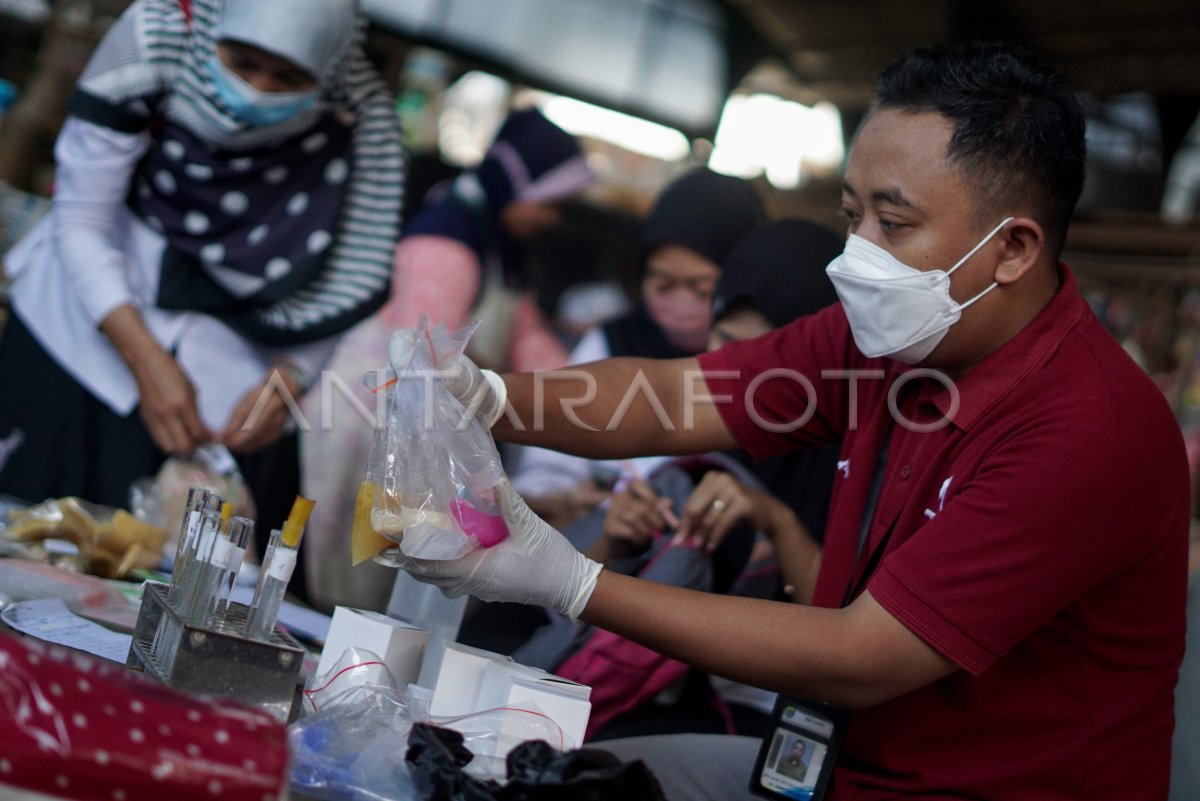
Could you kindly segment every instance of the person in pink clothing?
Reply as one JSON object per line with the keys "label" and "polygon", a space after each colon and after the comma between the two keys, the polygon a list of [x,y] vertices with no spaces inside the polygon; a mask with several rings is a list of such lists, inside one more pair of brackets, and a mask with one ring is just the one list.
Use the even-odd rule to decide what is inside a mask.
{"label": "person in pink clothing", "polygon": [[312,599],[318,606],[346,605],[383,610],[396,573],[372,564],[359,565],[351,575],[350,530],[357,487],[368,456],[372,433],[367,410],[374,410],[375,400],[357,381],[362,374],[388,366],[388,341],[393,330],[415,326],[421,315],[455,328],[477,319],[481,325],[472,338],[470,352],[475,361],[502,370],[549,370],[566,364],[568,353],[546,325],[526,282],[520,246],[555,224],[559,216],[556,204],[580,192],[594,178],[577,141],[533,108],[510,113],[480,165],[430,193],[424,208],[408,224],[395,254],[392,298],[373,318],[353,329],[341,342],[329,367],[345,385],[345,391],[311,393],[304,411],[311,429],[302,436],[303,491],[317,502],[305,551]]}
{"label": "person in pink clothing", "polygon": [[439,190],[408,226],[396,253],[393,298],[379,316],[391,329],[412,327],[422,314],[455,328],[475,318],[482,322],[472,341],[473,354],[489,363],[520,369],[520,365],[537,365],[542,369],[563,365],[568,353],[543,323],[532,292],[528,292],[521,246],[558,222],[557,203],[581,191],[594,178],[577,141],[533,108],[510,113],[481,164],[457,177],[447,189]]}

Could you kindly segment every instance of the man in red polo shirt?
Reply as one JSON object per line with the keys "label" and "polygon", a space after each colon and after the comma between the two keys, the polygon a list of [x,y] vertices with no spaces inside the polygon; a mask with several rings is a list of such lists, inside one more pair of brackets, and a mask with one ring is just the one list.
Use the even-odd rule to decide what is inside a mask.
{"label": "man in red polo shirt", "polygon": [[[502,439],[553,447],[594,458],[744,448],[757,457],[841,441],[843,448],[813,606],[774,603],[688,592],[602,571],[532,514],[506,484],[500,492],[512,537],[502,545],[448,563],[404,561],[405,568],[451,593],[544,605],[614,631],[717,675],[853,710],[829,797],[839,799],[925,798],[1023,800],[1163,799],[1167,793],[1174,684],[1183,648],[1189,489],[1181,435],[1161,394],[1096,321],[1058,257],[1084,176],[1084,123],[1077,102],[1058,76],[1024,52],[999,45],[918,50],[881,74],[876,107],[859,134],[847,167],[842,203],[850,232],[845,252],[828,267],[842,303],[762,337],[686,361],[609,360],[582,368],[589,380],[484,374],[468,363],[448,383]],[[618,750],[648,758],[675,798],[745,797],[753,746],[731,737],[718,747],[692,738],[671,756],[661,740]],[[683,533],[704,541],[719,524],[728,504],[715,496],[685,508]],[[540,397],[543,425],[530,427]]]}

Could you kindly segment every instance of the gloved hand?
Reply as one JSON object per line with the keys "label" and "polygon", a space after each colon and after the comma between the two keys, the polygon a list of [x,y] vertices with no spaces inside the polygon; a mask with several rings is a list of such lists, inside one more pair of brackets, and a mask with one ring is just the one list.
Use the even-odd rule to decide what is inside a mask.
{"label": "gloved hand", "polygon": [[583,612],[596,585],[601,566],[578,551],[561,534],[538,517],[528,506],[506,479],[497,488],[497,496],[502,514],[509,530],[509,537],[494,547],[477,549],[456,560],[440,561],[413,559],[392,548],[376,557],[376,561],[403,569],[419,580],[438,586],[450,598],[468,594],[486,601],[506,601],[540,606],[556,610],[574,620]]}
{"label": "gloved hand", "polygon": [[[501,377],[493,371],[479,368],[466,354],[457,357],[454,363],[443,368],[448,372],[444,380],[445,386],[476,418],[489,431],[503,414],[507,403],[507,389]],[[394,334],[389,343],[389,361],[392,368],[398,375],[406,370],[411,360],[415,343],[405,330]]]}

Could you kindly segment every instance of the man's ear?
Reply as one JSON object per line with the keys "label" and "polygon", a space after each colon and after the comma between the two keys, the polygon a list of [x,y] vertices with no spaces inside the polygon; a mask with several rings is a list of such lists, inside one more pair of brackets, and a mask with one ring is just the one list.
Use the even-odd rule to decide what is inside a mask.
{"label": "man's ear", "polygon": [[1045,234],[1039,223],[1028,217],[1016,217],[996,236],[1000,239],[1002,247],[993,279],[1002,286],[1017,282],[1040,261],[1045,247]]}

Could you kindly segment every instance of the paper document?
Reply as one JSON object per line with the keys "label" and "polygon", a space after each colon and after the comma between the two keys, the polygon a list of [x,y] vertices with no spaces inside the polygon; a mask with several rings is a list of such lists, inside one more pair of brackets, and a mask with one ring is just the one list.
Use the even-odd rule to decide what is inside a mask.
{"label": "paper document", "polygon": [[14,603],[4,609],[0,616],[8,626],[27,635],[89,653],[121,664],[125,663],[131,645],[132,635],[116,633],[71,612],[61,598],[45,598]]}

